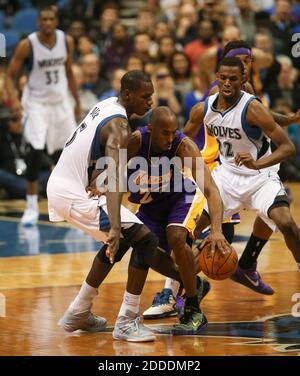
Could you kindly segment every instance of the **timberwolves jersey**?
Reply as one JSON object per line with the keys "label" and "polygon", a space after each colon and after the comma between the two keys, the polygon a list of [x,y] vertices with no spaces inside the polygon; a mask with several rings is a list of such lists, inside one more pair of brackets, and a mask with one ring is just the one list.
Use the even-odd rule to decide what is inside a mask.
{"label": "timberwolves jersey", "polygon": [[127,119],[127,115],[125,109],[118,101],[118,97],[113,97],[100,102],[92,108],[82,122],[76,129],[67,142],[58,162],[51,174],[48,185],[55,181],[54,186],[58,184],[64,187],[65,198],[70,200],[81,199],[87,195],[85,189],[89,183],[88,169],[104,154],[101,150],[100,139],[100,130],[106,123],[114,118],[122,118]]}
{"label": "timberwolves jersey", "polygon": [[[145,126],[138,131],[141,133],[141,145],[136,157],[141,157],[147,162],[142,165],[135,162],[135,157],[129,162],[128,171],[129,186],[131,193],[128,199],[131,202],[138,204],[147,204],[157,202],[162,199],[166,201],[183,193],[194,195],[196,190],[196,185],[188,171],[186,174],[178,165],[170,163],[171,159],[176,157],[177,151],[182,141],[186,137],[182,132],[177,131],[170,150],[166,151],[158,157],[151,157],[150,153],[151,147],[151,134]],[[136,192],[132,191],[131,185],[134,187]]]}
{"label": "timberwolves jersey", "polygon": [[25,100],[28,96],[32,100],[42,103],[58,103],[66,99],[68,88],[68,84],[66,75],[65,64],[67,60],[67,52],[66,37],[64,32],[60,30],[56,30],[56,40],[55,44],[52,48],[48,48],[40,42],[37,31],[28,36],[32,50],[32,67],[24,92]]}
{"label": "timberwolves jersey", "polygon": [[250,169],[244,166],[237,166],[235,163],[235,157],[238,152],[249,152],[255,161],[271,153],[269,142],[260,128],[247,125],[246,117],[247,109],[252,100],[256,99],[256,97],[241,90],[240,97],[232,107],[223,112],[218,111],[216,108],[218,93],[207,98],[205,102],[205,111],[204,124],[211,134],[215,136],[219,143],[220,157],[222,165],[239,174],[256,175],[259,171]]}

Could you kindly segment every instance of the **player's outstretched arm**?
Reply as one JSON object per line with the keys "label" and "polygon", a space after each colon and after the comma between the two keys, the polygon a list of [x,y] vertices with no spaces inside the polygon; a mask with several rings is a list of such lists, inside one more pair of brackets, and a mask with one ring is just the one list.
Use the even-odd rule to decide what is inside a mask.
{"label": "player's outstretched arm", "polygon": [[183,134],[184,133],[192,139],[196,139],[195,138],[203,124],[204,116],[204,103],[200,103],[193,106],[193,107],[190,114],[189,119],[185,126],[183,130]]}
{"label": "player's outstretched arm", "polygon": [[12,58],[9,63],[6,74],[5,86],[8,96],[11,101],[12,105],[12,109],[16,115],[16,116],[21,117],[22,113],[22,106],[19,99],[18,94],[15,84],[15,82],[24,65],[25,59],[30,56],[31,49],[29,40],[26,38],[20,42],[17,46],[14,54]]}
{"label": "player's outstretched arm", "polygon": [[251,126],[255,126],[261,128],[265,135],[268,136],[277,147],[277,149],[270,155],[255,161],[249,153],[237,153],[235,160],[237,165],[244,165],[249,168],[259,170],[282,162],[287,159],[294,157],[296,152],[293,144],[284,131],[274,120],[267,108],[258,101],[254,100],[249,105],[246,116],[247,123]]}
{"label": "player's outstretched arm", "polygon": [[221,229],[223,218],[223,203],[219,193],[219,191],[211,176],[210,172],[201,156],[201,154],[196,144],[190,138],[185,138],[182,142],[177,152],[177,156],[181,158],[183,164],[185,167],[185,158],[191,159],[192,163],[192,175],[196,183],[207,199],[211,224],[211,233],[207,240],[203,245],[211,241],[211,252],[214,252],[216,247],[223,252],[229,251],[230,247],[222,233]]}
{"label": "player's outstretched arm", "polygon": [[270,111],[276,123],[278,123],[281,127],[285,127],[290,125],[292,124],[296,124],[300,125],[300,109],[298,109],[296,113],[292,113],[287,115],[274,112],[275,111]]}

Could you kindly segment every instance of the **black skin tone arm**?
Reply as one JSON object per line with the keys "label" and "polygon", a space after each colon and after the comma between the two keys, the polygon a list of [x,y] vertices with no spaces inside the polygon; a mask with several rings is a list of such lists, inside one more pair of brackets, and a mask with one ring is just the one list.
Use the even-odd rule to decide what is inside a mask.
{"label": "black skin tone arm", "polygon": [[235,160],[237,165],[244,165],[249,168],[257,170],[271,166],[293,157],[295,154],[295,148],[284,131],[274,120],[267,108],[258,101],[254,99],[250,104],[247,111],[246,118],[249,125],[256,126],[262,129],[262,130],[272,141],[277,147],[277,148],[272,154],[257,161],[253,159],[250,153],[237,153]]}
{"label": "black skin tone arm", "polygon": [[119,149],[127,149],[128,144],[131,132],[127,120],[122,118],[115,118],[107,123],[102,129],[99,136],[101,145],[105,147],[105,156],[113,159],[116,167],[115,176],[109,176],[109,179],[113,179],[114,185],[116,189],[106,191],[108,215],[111,227],[107,240],[108,247],[106,251],[106,254],[112,264],[114,261],[114,257],[119,247],[120,234],[121,230],[120,212],[121,202],[123,194],[120,189],[119,173],[123,166],[120,165],[119,154]]}
{"label": "black skin tone arm", "polygon": [[[230,246],[224,237],[221,229],[223,218],[223,203],[219,193],[219,191],[210,173],[208,168],[202,159],[201,154],[196,144],[188,137],[183,140],[178,149],[177,154],[182,160],[184,164],[184,158],[192,158],[192,176],[199,188],[203,185],[203,192],[207,200],[211,222],[211,232],[207,238],[204,241],[201,247],[204,247],[206,243],[211,243],[210,253],[215,253],[215,248],[219,249],[223,253],[230,252]],[[200,166],[204,168],[203,174],[201,174],[196,170]]]}

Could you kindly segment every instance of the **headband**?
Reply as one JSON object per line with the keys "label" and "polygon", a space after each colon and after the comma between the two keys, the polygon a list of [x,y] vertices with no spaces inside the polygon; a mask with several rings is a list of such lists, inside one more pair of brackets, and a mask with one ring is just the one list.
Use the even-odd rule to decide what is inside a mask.
{"label": "headband", "polygon": [[252,57],[252,51],[250,49],[246,48],[236,48],[231,50],[224,56],[227,57],[234,57],[238,55],[246,55]]}

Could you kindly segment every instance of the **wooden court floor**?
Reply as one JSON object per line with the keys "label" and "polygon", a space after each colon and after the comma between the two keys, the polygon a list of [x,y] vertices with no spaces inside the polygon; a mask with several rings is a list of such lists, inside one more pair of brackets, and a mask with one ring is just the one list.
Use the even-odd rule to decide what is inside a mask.
{"label": "wooden court floor", "polygon": [[[116,355],[120,356],[173,355],[272,355],[276,356],[293,355],[300,355],[300,316],[300,295],[300,276],[290,252],[286,247],[280,234],[274,234],[271,240],[265,247],[259,259],[259,269],[265,281],[274,288],[275,294],[271,296],[260,295],[230,280],[220,281],[211,281],[212,289],[201,305],[209,321],[208,327],[199,336],[172,336],[168,334],[168,327],[176,322],[176,318],[147,321],[146,324],[158,333],[156,342],[135,344],[112,340],[111,333],[122,299],[126,279],[128,257],[115,267],[103,285],[93,307],[94,312],[107,318],[109,326],[106,332],[92,334],[81,332],[70,334],[63,332],[57,325],[58,320],[76,294],[93,260],[97,246],[84,236],[65,225],[54,226],[47,221],[46,212],[46,202],[41,202],[41,209],[44,214],[37,227],[28,231],[20,228],[19,219],[24,207],[24,201],[1,201],[0,209],[0,355]],[[142,297],[141,306],[144,311],[151,304],[154,294],[162,288],[163,277],[154,272],[150,272]],[[238,252],[241,253],[251,232],[254,217],[252,213],[244,212],[242,216],[242,223],[235,228],[239,241],[234,244]],[[296,221],[300,226],[300,185],[291,185],[293,197],[292,212]]]}

